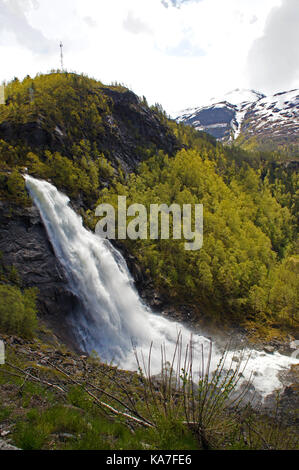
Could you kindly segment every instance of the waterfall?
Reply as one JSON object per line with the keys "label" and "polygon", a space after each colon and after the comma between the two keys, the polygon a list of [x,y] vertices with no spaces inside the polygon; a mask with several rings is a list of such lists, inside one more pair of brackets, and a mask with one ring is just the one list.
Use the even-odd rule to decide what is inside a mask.
{"label": "waterfall", "polygon": [[[126,369],[137,370],[137,365],[134,356],[132,344],[143,351],[146,358],[152,341],[152,370],[157,373],[161,367],[161,345],[165,344],[170,359],[176,343],[178,332],[182,334],[184,341],[188,343],[191,333],[183,326],[154,313],[142,303],[135,288],[124,258],[110,243],[84,228],[82,220],[69,205],[69,198],[60,192],[51,184],[26,175],[26,186],[39,211],[56,255],[65,270],[71,291],[80,299],[82,307],[73,320],[73,329],[80,347],[87,352],[96,351],[103,361],[112,362]],[[298,360],[277,353],[271,354],[253,350],[245,350],[250,355],[246,369],[243,373],[247,379],[253,370],[255,374],[253,381],[256,390],[265,395],[282,386],[279,380],[279,373]],[[193,334],[194,354],[201,354],[202,348],[208,354],[210,340],[198,334]],[[213,343],[213,352],[212,369],[216,367],[221,355],[220,349]],[[234,351],[227,355],[232,357]]]}

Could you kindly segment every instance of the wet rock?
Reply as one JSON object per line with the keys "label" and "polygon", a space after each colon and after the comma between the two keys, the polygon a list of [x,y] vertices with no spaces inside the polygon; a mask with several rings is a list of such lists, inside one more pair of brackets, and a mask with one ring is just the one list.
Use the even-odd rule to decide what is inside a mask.
{"label": "wet rock", "polygon": [[272,354],[275,352],[275,347],[273,346],[268,345],[264,347],[264,351],[267,353]]}

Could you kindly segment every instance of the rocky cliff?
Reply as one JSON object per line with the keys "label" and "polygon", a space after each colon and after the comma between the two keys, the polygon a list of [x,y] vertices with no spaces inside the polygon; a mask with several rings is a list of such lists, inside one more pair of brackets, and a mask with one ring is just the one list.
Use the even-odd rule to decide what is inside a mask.
{"label": "rocky cliff", "polygon": [[37,209],[33,206],[29,208],[12,207],[6,203],[0,201],[0,250],[2,257],[1,262],[6,266],[15,266],[23,288],[36,287],[39,291],[38,301],[39,305],[39,310],[49,325],[53,327],[60,337],[70,344],[75,345],[70,328],[68,328],[68,319],[73,312],[80,307],[79,300],[70,292],[63,269],[55,256]]}

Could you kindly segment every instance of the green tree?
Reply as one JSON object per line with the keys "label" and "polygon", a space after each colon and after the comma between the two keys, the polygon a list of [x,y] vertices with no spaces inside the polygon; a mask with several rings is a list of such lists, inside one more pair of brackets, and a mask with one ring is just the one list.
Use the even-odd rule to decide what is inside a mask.
{"label": "green tree", "polygon": [[22,293],[19,288],[9,285],[0,285],[0,327],[3,332],[10,334],[14,334],[26,337],[32,337],[37,326],[37,314],[36,299],[37,293],[36,289],[27,289]]}

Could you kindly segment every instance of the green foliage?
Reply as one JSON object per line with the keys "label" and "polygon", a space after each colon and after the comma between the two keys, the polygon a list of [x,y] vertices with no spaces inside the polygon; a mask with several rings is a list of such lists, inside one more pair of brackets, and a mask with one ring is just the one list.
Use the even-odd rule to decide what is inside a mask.
{"label": "green foliage", "polygon": [[[3,198],[27,205],[28,199],[24,186],[24,182],[20,172],[26,167],[31,174],[41,178],[51,179],[55,185],[64,190],[72,197],[82,196],[87,203],[91,205],[96,198],[100,183],[109,181],[114,175],[114,169],[103,153],[99,149],[99,140],[104,132],[103,117],[111,111],[111,103],[103,92],[104,87],[100,82],[73,74],[54,74],[38,76],[33,80],[29,77],[25,78],[23,82],[13,81],[6,87],[7,99],[6,106],[0,108],[0,122],[8,122],[15,126],[38,122],[42,130],[53,136],[58,135],[63,137],[59,151],[53,151],[51,145],[40,148],[31,148],[18,138],[13,146],[4,140],[0,140],[0,167],[5,171],[12,168],[13,172],[8,177],[4,172],[0,179],[0,190]],[[33,101],[29,99],[29,88],[34,89],[34,97]]]}
{"label": "green foliage", "polygon": [[32,337],[37,326],[36,289],[27,289],[22,293],[19,288],[9,285],[0,285],[0,329],[5,333],[18,335],[26,337]]}
{"label": "green foliage", "polygon": [[0,281],[3,283],[9,283],[14,285],[18,287],[22,287],[22,282],[19,274],[17,269],[14,265],[12,266],[6,265],[3,261],[3,255],[1,251],[0,253]]}
{"label": "green foliage", "polygon": [[[195,150],[182,150],[172,159],[162,154],[152,158],[141,164],[138,174],[132,174],[124,184],[115,180],[111,188],[102,191],[99,202],[109,202],[117,206],[117,195],[127,195],[127,205],[137,202],[146,205],[149,214],[150,204],[193,204],[202,203],[204,207],[204,246],[200,251],[185,252],[184,241],[170,240],[140,240],[136,242],[126,241],[127,246],[138,258],[145,271],[150,274],[157,287],[173,299],[183,302],[199,303],[203,305],[212,304],[214,312],[218,311],[229,318],[243,320],[252,316],[259,317],[259,311],[256,306],[257,296],[265,302],[268,294],[267,287],[281,257],[290,250],[294,237],[293,219],[288,209],[281,207],[257,172],[248,166],[231,175],[229,184],[225,178],[218,173],[218,166],[214,158],[209,158],[209,151],[207,147],[203,153]],[[262,317],[264,321],[270,311],[269,320],[283,318],[275,308],[266,309],[264,304]],[[291,310],[292,294],[285,301]],[[294,283],[289,285],[289,290],[294,291],[295,287]]]}
{"label": "green foliage", "polygon": [[297,157],[299,148],[299,142],[298,138],[295,133],[288,136],[288,138],[283,141],[279,137],[275,136],[266,135],[251,137],[240,135],[236,142],[236,144],[242,147],[245,151],[264,152],[275,154],[287,159]]}
{"label": "green foliage", "polygon": [[299,319],[299,256],[294,255],[286,259],[274,270],[271,281],[271,287],[269,290],[269,307],[268,307],[272,314],[282,322],[288,324],[292,327],[298,325]]}
{"label": "green foliage", "polygon": [[24,450],[41,450],[45,441],[46,437],[46,433],[39,429],[28,424],[23,422],[19,422],[16,428],[15,441],[16,445],[20,448]]}
{"label": "green foliage", "polygon": [[0,406],[0,422],[3,422],[8,419],[11,414],[11,408],[1,405]]}
{"label": "green foliage", "polygon": [[294,219],[289,211],[288,207],[282,207],[272,193],[267,180],[261,181],[260,172],[248,167],[242,168],[232,180],[230,185],[238,197],[242,198],[247,206],[249,214],[256,226],[260,227],[263,232],[268,236],[271,241],[274,251],[276,251],[281,259],[286,253],[295,236],[294,229]]}
{"label": "green foliage", "polygon": [[16,445],[25,450],[35,450],[46,448],[54,437],[60,441],[56,448],[67,450],[71,450],[134,449],[141,449],[140,438],[144,433],[138,432],[136,436],[133,436],[130,431],[124,424],[112,421],[102,416],[94,409],[90,412],[85,412],[81,409],[69,406],[55,405],[41,412],[34,408],[27,413],[26,420],[17,424],[14,435],[14,441]]}
{"label": "green foliage", "polygon": [[153,447],[162,450],[193,450],[198,449],[198,442],[196,437],[189,428],[180,421],[175,421],[172,419],[166,418],[162,415],[158,415],[156,424],[158,425],[155,429],[151,429],[147,431],[148,437],[146,438],[151,440]]}
{"label": "green foliage", "polygon": [[14,166],[18,164],[19,158],[18,154],[14,146],[9,145],[8,143],[1,139],[0,140],[0,163],[2,167],[9,166]]}
{"label": "green foliage", "polygon": [[[127,195],[129,204],[139,202],[148,207],[152,203],[204,204],[204,247],[198,252],[185,252],[183,241],[166,240],[127,242],[127,247],[138,258],[143,269],[151,277],[158,288],[172,300],[198,305],[218,319],[259,322],[286,325],[294,322],[293,306],[295,283],[275,289],[280,300],[275,307],[272,281],[278,287],[277,274],[284,262],[295,252],[296,222],[298,215],[298,175],[288,160],[278,161],[281,157],[279,153],[262,150],[252,142],[245,151],[242,142],[226,147],[207,134],[170,120],[159,104],[149,108],[145,99],[138,100],[142,110],[147,109],[163,127],[165,136],[174,142],[174,148],[184,149],[171,156],[159,152],[154,142],[145,145],[140,135],[140,126],[135,126],[130,116],[117,115],[121,122],[116,121],[111,93],[128,93],[127,89],[121,85],[106,87],[101,83],[81,75],[54,72],[34,78],[27,77],[21,82],[15,79],[6,88],[6,105],[0,108],[0,122],[7,123],[15,129],[36,123],[38,130],[48,136],[50,143],[31,146],[15,131],[15,142],[0,140],[0,197],[20,205],[30,204],[21,174],[25,166],[33,176],[50,180],[72,198],[82,200],[86,208],[81,211],[85,222],[91,229],[95,223],[92,210],[97,202],[112,202],[116,205],[117,195]],[[119,138],[124,125],[134,141],[138,156],[145,161],[136,173],[128,176],[111,156],[110,147],[112,137]],[[29,92],[30,88],[35,91],[32,100]],[[135,105],[128,104],[129,113]]]}
{"label": "green foliage", "polygon": [[91,397],[86,394],[79,386],[72,386],[68,393],[68,399],[71,404],[79,408],[83,409],[87,411],[92,410],[93,406],[93,403]]}
{"label": "green foliage", "polygon": [[282,207],[288,207],[293,215],[298,219],[299,217],[299,175],[297,170],[296,172],[296,166],[298,169],[298,160],[295,161],[274,163],[267,168],[264,169],[265,180],[267,183],[271,192]]}
{"label": "green foliage", "polygon": [[24,180],[19,173],[15,170],[9,175],[7,182],[7,185],[9,193],[16,196],[17,197],[24,192]]}
{"label": "green foliage", "polygon": [[0,198],[7,199],[15,205],[19,205],[25,207],[31,204],[30,200],[27,194],[25,186],[25,180],[17,169],[14,169],[11,173],[0,173]]}
{"label": "green foliage", "polygon": [[[22,82],[16,81],[9,83],[6,89],[6,106],[1,108],[0,119],[17,123],[22,124],[34,121],[38,115],[42,115],[46,122],[46,128],[50,131],[55,131],[61,124],[66,135],[72,134],[76,139],[83,139],[86,131],[94,138],[103,131],[102,124],[102,115],[109,110],[105,96],[101,93],[97,93],[101,88],[101,84],[97,81],[73,74],[63,73],[53,73],[48,75],[41,75],[36,77],[33,81],[30,77],[26,77]],[[30,88],[34,88],[34,92],[33,101],[30,100]]]}

